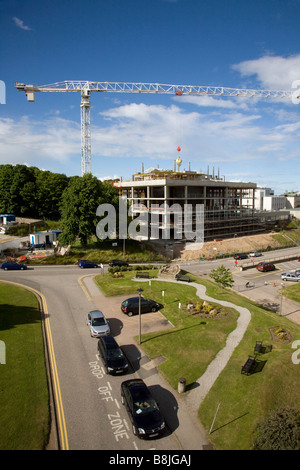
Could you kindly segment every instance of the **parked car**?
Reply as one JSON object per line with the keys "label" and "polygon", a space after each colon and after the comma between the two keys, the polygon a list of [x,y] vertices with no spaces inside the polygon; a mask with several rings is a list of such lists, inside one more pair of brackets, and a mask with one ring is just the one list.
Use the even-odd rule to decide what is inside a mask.
{"label": "parked car", "polygon": [[86,322],[90,329],[90,332],[91,336],[96,337],[100,337],[104,335],[109,335],[110,333],[110,328],[106,319],[104,315],[101,311],[97,310],[93,310],[88,313]]}
{"label": "parked car", "polygon": [[109,262],[109,266],[113,267],[118,266],[122,267],[123,266],[128,267],[129,265],[128,263],[121,260],[112,260]]}
{"label": "parked car", "polygon": [[272,271],[276,269],[274,264],[269,262],[261,262],[255,267],[260,271],[264,272],[268,271]]}
{"label": "parked car", "polygon": [[0,265],[0,268],[6,270],[25,270],[27,269],[27,265],[23,264],[21,264],[17,262],[10,260],[5,262]]}
{"label": "parked car", "polygon": [[286,281],[290,281],[299,282],[300,280],[300,274],[288,273],[282,273],[281,276],[282,280]]}
{"label": "parked car", "polygon": [[147,386],[142,379],[136,378],[121,383],[121,400],[126,409],[132,425],[133,434],[141,438],[151,438],[159,436],[165,430],[165,422],[158,405]]}
{"label": "parked car", "polygon": [[99,267],[98,264],[88,260],[80,260],[78,263],[78,265],[81,269],[86,268],[95,268]]}
{"label": "parked car", "polygon": [[247,259],[248,257],[248,255],[244,253],[238,253],[234,255],[234,259],[239,260],[243,259]]}
{"label": "parked car", "polygon": [[252,257],[258,257],[262,256],[262,253],[258,251],[253,251],[249,253],[249,256]]}
{"label": "parked car", "polygon": [[[128,315],[128,316],[132,316],[134,314],[139,314],[139,297],[134,297],[126,299],[122,302],[121,307],[122,312]],[[141,313],[154,312],[158,311],[161,306],[160,305],[160,304],[150,299],[141,298]]]}
{"label": "parked car", "polygon": [[107,373],[112,374],[116,374],[123,373],[128,370],[128,363],[126,358],[122,350],[117,343],[113,336],[103,336],[99,339],[98,344],[98,354],[102,359]]}

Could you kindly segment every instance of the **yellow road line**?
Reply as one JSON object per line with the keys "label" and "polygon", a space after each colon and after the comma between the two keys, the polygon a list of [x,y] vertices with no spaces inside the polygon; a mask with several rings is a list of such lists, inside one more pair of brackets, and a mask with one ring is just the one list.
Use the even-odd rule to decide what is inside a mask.
{"label": "yellow road line", "polygon": [[50,364],[52,372],[53,381],[55,396],[58,420],[59,432],[61,440],[61,450],[69,450],[68,438],[61,394],[60,386],[57,369],[55,356],[53,344],[48,311],[47,304],[45,297],[42,293],[32,288],[22,284],[10,281],[0,280],[1,282],[14,285],[19,286],[26,289],[30,291],[36,295],[40,296],[42,302],[44,314],[44,320],[49,352]]}
{"label": "yellow road line", "polygon": [[88,301],[91,301],[92,299],[88,290],[84,284],[83,280],[84,278],[90,276],[88,275],[85,275],[81,276],[78,280],[78,282],[86,296]]}

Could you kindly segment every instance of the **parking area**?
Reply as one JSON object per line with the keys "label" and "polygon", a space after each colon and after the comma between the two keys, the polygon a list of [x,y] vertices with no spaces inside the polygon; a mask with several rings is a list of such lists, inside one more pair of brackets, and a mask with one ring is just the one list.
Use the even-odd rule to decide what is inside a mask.
{"label": "parking area", "polygon": [[287,272],[293,272],[298,269],[300,269],[300,264],[296,259],[291,261],[282,262],[278,263],[274,263],[276,270],[267,272],[262,272],[258,271],[255,267],[248,269],[244,271],[240,271],[239,268],[233,268],[232,273],[238,285],[244,280],[246,284],[246,282],[250,280],[259,285],[266,283],[264,282],[282,283],[281,274]]}
{"label": "parking area", "polygon": [[[93,303],[97,309],[101,310],[109,321],[112,335],[116,337],[119,345],[123,346],[127,346],[134,343],[133,338],[139,336],[139,315],[134,315],[130,317],[121,311],[121,302],[128,298],[135,296],[135,294],[109,297],[106,297],[95,284],[92,275],[84,277],[84,283],[88,292],[90,293]],[[161,311],[145,313],[141,315],[141,334],[172,328],[173,326],[166,318],[163,314],[163,308]],[[132,360],[136,361],[138,357],[133,357]],[[135,352],[134,356],[138,355],[138,352]]]}
{"label": "parking area", "polygon": [[276,271],[264,272],[260,272],[255,268],[249,269],[245,271],[240,271],[234,267],[232,270],[234,281],[234,290],[248,297],[258,303],[276,312],[280,315],[284,315],[293,321],[300,324],[300,312],[299,303],[289,300],[282,295],[282,288],[288,285],[295,284],[294,282],[286,282],[281,279],[281,274],[285,272],[294,272],[296,269],[300,269],[300,264],[297,260],[275,263]]}

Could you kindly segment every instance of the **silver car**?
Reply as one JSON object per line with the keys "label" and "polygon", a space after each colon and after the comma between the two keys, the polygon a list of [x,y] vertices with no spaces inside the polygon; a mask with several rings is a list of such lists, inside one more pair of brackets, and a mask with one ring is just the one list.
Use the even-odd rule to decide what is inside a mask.
{"label": "silver car", "polygon": [[282,273],[281,276],[282,280],[289,281],[300,282],[300,275],[299,275],[292,273]]}
{"label": "silver car", "polygon": [[90,333],[92,337],[99,337],[107,335],[111,334],[110,333],[110,328],[106,319],[104,315],[101,311],[97,310],[93,310],[88,313],[87,318],[87,322],[86,322],[90,329]]}

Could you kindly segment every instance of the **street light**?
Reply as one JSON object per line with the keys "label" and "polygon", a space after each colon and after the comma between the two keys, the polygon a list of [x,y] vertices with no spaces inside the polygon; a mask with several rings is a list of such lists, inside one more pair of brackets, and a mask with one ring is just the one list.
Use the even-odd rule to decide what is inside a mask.
{"label": "street light", "polygon": [[139,344],[141,344],[141,294],[143,291],[143,289],[139,288],[138,290],[137,288],[138,295],[139,293]]}
{"label": "street light", "polygon": [[281,287],[282,285],[281,290],[281,295],[280,310],[280,316],[282,316],[282,310],[283,294],[283,287],[284,283],[281,282]]}

